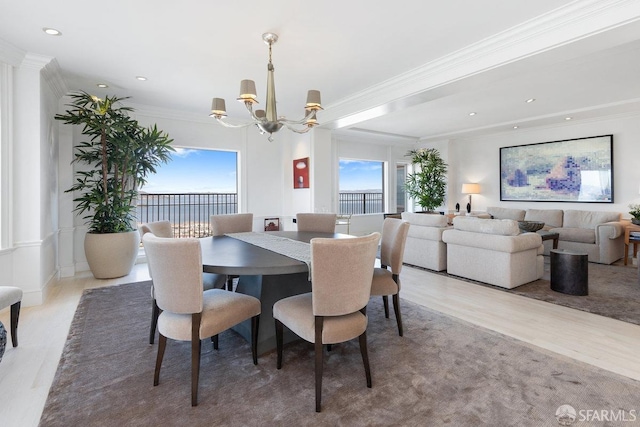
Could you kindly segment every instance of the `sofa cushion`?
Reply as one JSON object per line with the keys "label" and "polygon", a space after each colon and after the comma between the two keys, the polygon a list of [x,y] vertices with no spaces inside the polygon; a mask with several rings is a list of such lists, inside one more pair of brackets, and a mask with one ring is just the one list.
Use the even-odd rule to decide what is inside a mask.
{"label": "sofa cushion", "polygon": [[412,224],[423,226],[436,227],[446,227],[448,219],[445,215],[435,214],[423,214],[407,212],[402,212],[402,219]]}
{"label": "sofa cushion", "polygon": [[564,218],[563,227],[574,228],[586,228],[595,229],[596,226],[603,223],[614,221],[620,221],[621,217],[621,213],[613,212],[583,211],[579,210],[566,210],[564,213]]}
{"label": "sofa cushion", "polygon": [[486,212],[496,219],[508,219],[518,221],[524,220],[525,216],[525,210],[509,208],[495,207],[488,207]]}
{"label": "sofa cushion", "polygon": [[595,229],[583,228],[579,228],[564,227],[560,228],[554,228],[549,231],[560,233],[559,234],[559,240],[570,242],[584,243],[595,244]]}
{"label": "sofa cushion", "polygon": [[549,230],[553,228],[562,227],[563,225],[563,211],[554,209],[527,209],[524,220],[529,221],[537,221],[544,222],[543,230]]}
{"label": "sofa cushion", "polygon": [[453,223],[455,230],[466,231],[487,234],[492,234],[506,236],[514,236],[520,234],[520,230],[517,221],[509,219],[482,219],[470,217],[455,217]]}

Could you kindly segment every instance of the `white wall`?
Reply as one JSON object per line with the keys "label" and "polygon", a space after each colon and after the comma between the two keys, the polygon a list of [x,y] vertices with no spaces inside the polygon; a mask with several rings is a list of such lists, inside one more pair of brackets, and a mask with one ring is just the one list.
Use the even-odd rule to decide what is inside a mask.
{"label": "white wall", "polygon": [[[489,206],[497,206],[519,208],[535,207],[541,209],[547,208],[608,211],[621,212],[628,219],[628,204],[640,201],[639,187],[640,183],[640,169],[637,162],[640,157],[640,144],[637,139],[640,134],[640,113],[577,123],[569,123],[553,127],[529,130],[520,129],[505,133],[479,138],[452,141],[449,146],[449,161],[453,166],[454,173],[451,179],[449,209],[458,201],[466,206],[467,196],[460,193],[461,183],[466,182],[480,182],[482,194],[473,196],[473,210],[484,210]],[[503,147],[603,135],[613,133],[614,203],[524,202],[500,202],[499,163],[499,148]]]}

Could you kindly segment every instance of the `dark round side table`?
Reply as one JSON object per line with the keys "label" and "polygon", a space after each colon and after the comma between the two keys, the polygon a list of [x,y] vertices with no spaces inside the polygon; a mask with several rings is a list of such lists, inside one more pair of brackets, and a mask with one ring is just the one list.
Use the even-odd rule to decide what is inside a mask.
{"label": "dark round side table", "polygon": [[571,295],[584,296],[588,295],[588,256],[586,253],[567,250],[554,249],[550,251],[550,288],[555,291]]}

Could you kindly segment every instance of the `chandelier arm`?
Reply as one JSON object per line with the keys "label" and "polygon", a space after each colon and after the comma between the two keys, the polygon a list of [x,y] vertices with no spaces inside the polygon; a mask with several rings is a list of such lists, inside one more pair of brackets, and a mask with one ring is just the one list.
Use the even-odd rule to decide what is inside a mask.
{"label": "chandelier arm", "polygon": [[303,134],[309,132],[312,128],[313,126],[306,127],[302,129],[298,129],[292,126],[291,124],[287,123],[283,123],[288,129],[294,132],[299,134]]}
{"label": "chandelier arm", "polygon": [[223,118],[218,116],[214,116],[214,117],[218,123],[219,123],[225,127],[230,128],[241,128],[256,124],[253,122],[242,124],[237,125],[226,122]]}
{"label": "chandelier arm", "polygon": [[308,120],[312,118],[315,112],[315,110],[309,110],[309,113],[303,118],[299,120],[290,120],[285,118],[281,118],[277,120],[285,125],[288,124],[305,124]]}
{"label": "chandelier arm", "polygon": [[255,122],[261,123],[266,120],[259,117],[255,114],[252,107],[253,103],[251,102],[244,102],[246,108],[249,112],[252,118]]}

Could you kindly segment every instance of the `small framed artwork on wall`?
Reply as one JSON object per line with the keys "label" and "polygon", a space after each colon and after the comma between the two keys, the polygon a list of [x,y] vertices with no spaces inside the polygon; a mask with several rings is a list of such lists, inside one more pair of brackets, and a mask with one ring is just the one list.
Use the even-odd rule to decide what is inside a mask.
{"label": "small framed artwork on wall", "polygon": [[294,181],[293,185],[294,189],[309,188],[309,157],[305,158],[297,159],[293,161],[293,175]]}

